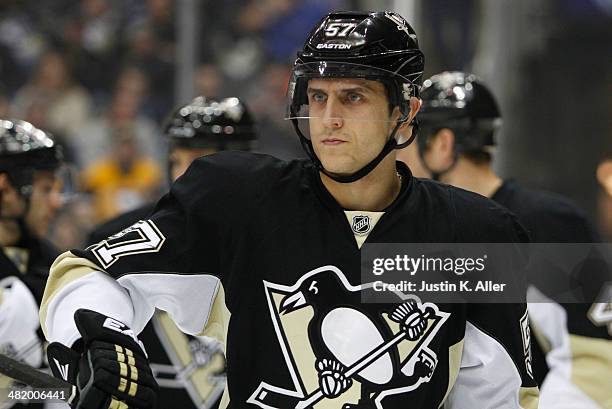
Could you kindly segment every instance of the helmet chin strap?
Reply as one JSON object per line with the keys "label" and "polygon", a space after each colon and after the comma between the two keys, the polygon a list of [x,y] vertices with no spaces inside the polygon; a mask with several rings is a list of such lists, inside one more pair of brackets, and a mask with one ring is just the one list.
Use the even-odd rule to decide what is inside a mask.
{"label": "helmet chin strap", "polygon": [[301,144],[303,148],[317,169],[333,180],[340,183],[352,183],[366,176],[394,149],[400,149],[407,146],[415,140],[418,130],[418,122],[414,121],[412,123],[413,128],[411,137],[405,142],[401,144],[397,143],[395,136],[400,126],[405,122],[407,115],[404,115],[404,117],[398,120],[387,142],[377,156],[366,165],[354,173],[348,174],[339,174],[330,172],[326,170],[317,156],[314,151],[311,140],[305,137],[299,127],[298,120],[292,117],[291,121],[297,134],[299,135]]}

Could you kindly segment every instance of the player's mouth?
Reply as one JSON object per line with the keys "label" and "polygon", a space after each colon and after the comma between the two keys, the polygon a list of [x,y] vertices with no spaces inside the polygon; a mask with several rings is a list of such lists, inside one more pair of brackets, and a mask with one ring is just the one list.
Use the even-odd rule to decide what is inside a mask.
{"label": "player's mouth", "polygon": [[335,138],[326,138],[320,141],[324,145],[328,146],[332,146],[339,145],[343,143],[346,143],[346,141],[341,139]]}

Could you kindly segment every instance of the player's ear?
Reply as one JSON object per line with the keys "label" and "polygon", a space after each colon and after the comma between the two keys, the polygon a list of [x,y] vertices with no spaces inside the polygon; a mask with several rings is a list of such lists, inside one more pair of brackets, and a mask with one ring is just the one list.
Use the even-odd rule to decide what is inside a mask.
{"label": "player's ear", "polygon": [[[422,104],[422,102],[419,98],[411,97],[410,102],[410,111],[408,120],[401,124],[398,130],[399,133],[406,131],[410,125],[410,124],[418,112]],[[400,115],[399,108],[396,107],[394,113],[398,115],[396,119],[398,119]]]}
{"label": "player's ear", "polygon": [[422,100],[418,98],[414,97],[411,97],[410,102],[410,110],[411,108],[409,119],[407,122],[411,122],[417,114],[420,109],[422,105]]}
{"label": "player's ear", "polygon": [[4,191],[5,190],[10,186],[10,182],[6,173],[0,173],[0,192]]}
{"label": "player's ear", "polygon": [[439,130],[435,133],[436,134],[431,136],[428,144],[430,149],[434,152],[436,152],[439,157],[444,160],[453,160],[454,152],[455,136],[452,130],[447,128],[443,128]]}

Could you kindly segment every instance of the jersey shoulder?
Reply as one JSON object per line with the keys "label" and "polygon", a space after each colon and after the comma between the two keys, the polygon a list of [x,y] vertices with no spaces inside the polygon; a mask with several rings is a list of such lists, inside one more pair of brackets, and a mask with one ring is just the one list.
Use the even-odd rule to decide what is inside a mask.
{"label": "jersey shoulder", "polygon": [[256,179],[265,176],[271,177],[275,175],[281,175],[291,171],[296,167],[303,167],[307,161],[301,160],[285,161],[270,155],[243,151],[224,151],[201,157],[195,160],[188,171],[195,172],[206,172],[210,170],[214,170],[220,172],[229,177],[233,176],[246,177],[250,179]]}
{"label": "jersey shoulder", "polygon": [[601,241],[598,233],[584,211],[577,206],[573,201],[561,195],[546,191],[527,188],[513,181],[504,183],[499,192],[495,194],[493,198],[516,214],[529,231],[534,242],[558,242],[562,243],[597,242]]}
{"label": "jersey shoulder", "polygon": [[418,179],[418,184],[421,190],[426,192],[429,197],[436,197],[441,201],[447,202],[446,208],[451,214],[450,220],[456,224],[456,241],[461,242],[528,242],[529,238],[524,228],[512,212],[490,199],[479,194],[439,182],[422,179]]}
{"label": "jersey shoulder", "polygon": [[250,199],[249,195],[260,195],[274,187],[280,181],[287,178],[301,178],[308,163],[303,160],[284,161],[269,155],[239,151],[224,151],[214,154],[199,158],[194,161],[185,174],[175,182],[173,188],[177,189],[179,193],[191,189],[202,192],[214,191],[219,194],[228,193],[234,198]]}
{"label": "jersey shoulder", "polygon": [[96,227],[88,236],[87,241],[87,245],[91,245],[97,243],[143,219],[147,218],[152,212],[154,208],[154,203],[150,203],[122,214]]}

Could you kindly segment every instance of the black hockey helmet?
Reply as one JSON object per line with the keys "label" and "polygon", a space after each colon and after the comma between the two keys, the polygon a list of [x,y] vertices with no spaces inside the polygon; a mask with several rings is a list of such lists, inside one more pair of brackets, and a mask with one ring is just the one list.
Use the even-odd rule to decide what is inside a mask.
{"label": "black hockey helmet", "polygon": [[[413,29],[400,15],[390,12],[331,12],[321,20],[310,34],[302,49],[297,54],[288,88],[288,113],[287,118],[291,120],[304,148],[317,168],[338,182],[352,182],[361,178],[370,172],[391,150],[405,147],[410,144],[416,135],[418,124],[414,120],[412,136],[404,141],[395,139],[396,130],[408,119],[410,111],[410,97],[417,97],[424,66],[424,56],[419,47],[416,35]],[[398,121],[389,141],[377,157],[363,168],[351,175],[334,175],[327,172],[315,154],[311,142],[299,128],[298,119],[310,117],[303,114],[308,105],[307,88],[310,78],[358,78],[379,81],[384,84],[389,94],[389,102],[392,107],[399,107],[402,116]]]}
{"label": "black hockey helmet", "polygon": [[254,121],[245,103],[238,98],[234,97],[219,100],[200,96],[192,100],[189,104],[182,106],[175,110],[165,124],[163,131],[173,147],[194,148],[210,148],[218,150],[251,150],[253,143],[257,138]]}
{"label": "black hockey helmet", "polygon": [[0,173],[7,173],[9,179],[20,195],[27,197],[31,194],[34,171],[55,171],[61,166],[63,157],[61,148],[50,133],[40,130],[28,122],[20,120],[0,120]]}
{"label": "black hockey helmet", "polygon": [[460,72],[442,72],[424,81],[421,91],[422,106],[418,116],[422,131],[418,142],[421,155],[423,155],[428,142],[428,137],[445,128],[452,130],[456,137],[455,148],[457,153],[485,151],[495,146],[494,134],[501,124],[501,115],[495,98],[484,83],[472,74]]}

